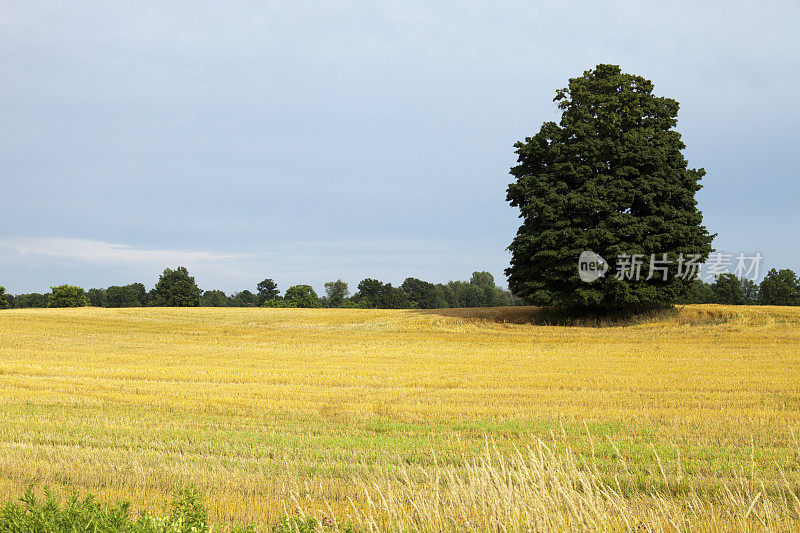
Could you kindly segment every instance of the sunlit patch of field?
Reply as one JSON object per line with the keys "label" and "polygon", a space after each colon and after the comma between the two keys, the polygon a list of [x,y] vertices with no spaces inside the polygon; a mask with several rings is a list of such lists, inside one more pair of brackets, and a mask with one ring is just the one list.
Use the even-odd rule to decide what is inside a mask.
{"label": "sunlit patch of field", "polygon": [[[626,327],[535,326],[537,309],[528,308],[420,311],[193,308],[11,310],[0,312],[0,501],[17,495],[26,487],[48,485],[65,494],[74,489],[108,499],[123,497],[150,508],[161,505],[174,489],[193,482],[206,492],[213,520],[263,526],[296,509],[369,523],[360,513],[388,516],[414,503],[418,517],[426,516],[418,495],[427,495],[426,475],[462,476],[474,480],[455,492],[455,477],[450,485],[451,502],[441,508],[455,514],[458,501],[488,497],[474,488],[492,486],[490,470],[471,471],[463,461],[487,456],[487,446],[522,471],[527,447],[544,458],[539,437],[556,458],[527,472],[553,472],[555,463],[574,476],[586,475],[619,493],[608,507],[630,505],[640,522],[625,526],[634,514],[621,513],[605,525],[622,528],[657,522],[667,528],[698,501],[716,501],[722,507],[696,510],[694,527],[795,525],[800,487],[800,308],[692,306]],[[497,510],[546,497],[521,496],[501,483],[507,492],[493,492]],[[371,495],[369,486],[385,490],[394,485],[398,500]],[[579,482],[567,475],[553,491],[566,494]],[[562,523],[562,527],[598,527],[585,517]],[[661,501],[676,514],[647,515]],[[739,507],[740,514],[725,515],[725,505]],[[427,526],[446,527],[429,517]],[[402,483],[401,469],[406,469],[410,479]]]}

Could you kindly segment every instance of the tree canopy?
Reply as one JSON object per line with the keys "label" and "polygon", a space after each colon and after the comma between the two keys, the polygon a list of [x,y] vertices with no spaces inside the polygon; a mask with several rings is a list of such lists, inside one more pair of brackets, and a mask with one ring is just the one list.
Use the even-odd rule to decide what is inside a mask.
{"label": "tree canopy", "polygon": [[238,307],[253,307],[258,305],[258,295],[246,289],[235,293],[230,297],[231,306]]}
{"label": "tree canopy", "polygon": [[66,284],[51,287],[51,292],[48,301],[47,306],[52,308],[81,307],[87,305],[88,301],[83,288]]}
{"label": "tree canopy", "polygon": [[796,274],[791,269],[780,269],[782,270],[771,269],[762,281],[759,291],[759,303],[766,305],[800,305],[800,280]]}
{"label": "tree canopy", "polygon": [[257,284],[257,305],[263,305],[267,301],[276,299],[280,293],[277,283],[272,278],[267,278]]}
{"label": "tree canopy", "polygon": [[24,294],[19,294],[14,296],[14,308],[40,308],[47,307],[49,295],[48,294],[34,293],[26,293]]}
{"label": "tree canopy", "polygon": [[201,297],[201,292],[196,283],[194,277],[190,276],[188,270],[184,267],[180,266],[175,269],[166,268],[161,275],[153,290],[150,304],[156,306],[179,307],[195,307],[200,305]]}
{"label": "tree canopy", "polygon": [[96,288],[90,288],[87,292],[87,297],[90,306],[97,307],[107,307],[106,294],[106,289]]}
{"label": "tree canopy", "polygon": [[[688,169],[681,136],[675,129],[679,104],[673,99],[653,95],[653,83],[640,76],[623,73],[618,66],[602,64],[569,81],[568,87],[558,90],[554,99],[562,113],[560,123],[546,122],[535,135],[515,144],[519,163],[510,170],[515,179],[508,187],[507,201],[520,209],[521,225],[509,249],[513,253],[507,273],[511,291],[533,304],[582,307],[613,307],[675,302],[690,288],[692,280],[677,277],[678,254],[697,255],[700,263],[709,256],[713,237],[702,224],[702,215],[694,198],[705,169]],[[578,256],[587,249],[600,255],[614,268],[619,256],[641,254],[644,258],[643,271],[648,274],[652,253],[671,262],[666,274],[658,270],[652,278],[622,279],[610,274],[591,283],[582,282],[577,272]]]}
{"label": "tree canopy", "polygon": [[742,284],[741,280],[731,273],[725,273],[720,275],[716,278],[716,282],[712,286],[712,292],[715,303],[734,305],[740,305],[744,303],[744,294],[742,288]]}
{"label": "tree canopy", "polygon": [[347,283],[339,279],[332,282],[326,282],[324,286],[326,294],[326,304],[330,307],[341,307],[349,295],[349,289]]}
{"label": "tree canopy", "polygon": [[421,309],[431,309],[447,307],[447,303],[435,284],[415,278],[411,277],[405,279],[400,288],[405,292],[412,305]]}
{"label": "tree canopy", "polygon": [[208,290],[203,292],[201,299],[201,306],[208,307],[224,307],[231,306],[230,300],[224,292],[220,290]]}
{"label": "tree canopy", "polygon": [[303,308],[314,308],[321,307],[321,303],[316,293],[312,287],[308,285],[295,285],[287,289],[283,300],[287,306]]}
{"label": "tree canopy", "polygon": [[[105,291],[105,306],[110,307],[138,307],[146,305],[148,296],[144,285],[140,283],[134,283],[129,285],[119,286],[109,286]],[[93,294],[90,298],[96,298],[98,295]]]}
{"label": "tree canopy", "polygon": [[400,287],[394,287],[389,283],[384,283],[376,279],[370,278],[366,278],[359,283],[358,288],[358,292],[354,295],[353,300],[358,307],[369,308],[396,309],[411,307],[411,302],[408,296]]}

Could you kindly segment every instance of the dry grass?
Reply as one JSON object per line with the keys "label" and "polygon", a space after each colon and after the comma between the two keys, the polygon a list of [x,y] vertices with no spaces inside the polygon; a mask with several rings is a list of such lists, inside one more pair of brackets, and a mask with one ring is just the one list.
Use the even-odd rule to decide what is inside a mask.
{"label": "dry grass", "polygon": [[[549,518],[535,529],[652,527],[669,529],[687,520],[695,527],[789,527],[797,512],[791,497],[800,487],[800,452],[794,435],[800,426],[800,309],[690,306],[674,314],[627,327],[558,327],[527,324],[535,309],[412,311],[245,309],[83,309],[15,310],[0,312],[0,497],[16,496],[26,485],[50,485],[61,491],[91,491],[103,498],[128,497],[141,506],[160,505],[174,488],[193,481],[207,491],[213,520],[266,525],[293,507],[385,526],[391,513],[410,513],[406,525],[454,528],[469,515],[472,523],[525,525],[544,512]],[[489,484],[477,480],[491,478],[501,455],[513,471],[540,472],[530,480],[563,468],[559,484]],[[605,519],[593,522],[583,515],[592,505],[570,512],[571,490],[584,491]],[[391,489],[396,497],[384,506],[375,494],[371,508],[366,493]],[[500,456],[485,457],[485,437],[495,442]],[[457,501],[488,502],[491,493],[497,504],[466,508]],[[432,508],[430,489],[450,497]],[[433,521],[436,510],[457,517],[449,522]],[[552,505],[534,497],[549,486]],[[508,514],[518,503],[529,515]],[[482,456],[484,471],[468,466]],[[545,453],[537,438],[549,442]]]}
{"label": "dry grass", "polygon": [[629,470],[609,483],[592,457],[578,457],[567,443],[561,452],[555,451],[567,438],[562,434],[562,441],[549,446],[539,439],[523,450],[504,455],[488,443],[482,456],[454,466],[434,464],[432,468],[395,467],[358,481],[363,490],[365,503],[353,503],[348,511],[338,518],[332,510],[305,509],[301,498],[293,498],[301,517],[312,516],[322,523],[336,525],[343,521],[365,531],[612,531],[703,531],[742,530],[793,531],[797,529],[800,504],[797,494],[798,479],[762,480],[738,477],[727,484],[724,491],[711,495],[681,485],[680,470],[677,477],[669,478],[655,449],[653,459],[663,478],[648,484],[645,490],[630,491],[636,480]]}

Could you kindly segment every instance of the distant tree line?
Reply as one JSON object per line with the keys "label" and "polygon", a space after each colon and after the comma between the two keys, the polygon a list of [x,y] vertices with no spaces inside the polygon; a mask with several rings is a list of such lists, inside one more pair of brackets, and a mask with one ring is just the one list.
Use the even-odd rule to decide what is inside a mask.
{"label": "distant tree line", "polygon": [[36,293],[9,295],[0,286],[0,308],[69,307],[93,306],[98,307],[283,307],[306,308],[337,307],[343,308],[426,309],[454,307],[479,307],[521,305],[521,300],[496,285],[493,276],[487,272],[474,272],[470,280],[435,284],[415,278],[408,278],[398,287],[370,277],[359,282],[356,293],[351,294],[348,284],[340,279],[324,284],[325,294],[319,296],[310,285],[295,285],[288,288],[282,296],[275,280],[267,278],[257,284],[255,293],[247,289],[228,295],[222,290],[201,290],[185,267],[166,268],[149,292],[142,283],[86,289],[71,285],[53,286],[48,294]]}
{"label": "distant tree line", "polygon": [[749,279],[736,277],[733,273],[720,274],[712,284],[697,280],[693,283],[683,300],[678,303],[715,303],[733,305],[772,305],[793,306],[800,305],[800,278],[791,269],[771,269],[759,284]]}
{"label": "distant tree line", "polygon": [[[69,285],[53,286],[48,294],[35,293],[10,295],[0,285],[0,308],[75,307],[89,306],[100,307],[252,307],[422,309],[522,305],[522,300],[496,285],[493,276],[487,272],[474,272],[470,280],[435,284],[415,278],[408,278],[398,287],[372,278],[363,279],[358,285],[356,293],[351,294],[347,283],[339,279],[324,284],[325,295],[319,296],[310,285],[295,285],[288,288],[282,296],[275,280],[267,278],[257,284],[255,292],[244,290],[228,295],[220,290],[201,290],[185,267],[166,268],[152,290],[148,291],[142,283],[108,287],[104,289],[92,288],[87,291],[80,287]],[[687,304],[716,303],[734,305],[800,305],[800,277],[790,269],[771,269],[759,285],[750,279],[741,279],[729,273],[721,275],[712,283],[695,280],[685,297],[676,303]]]}

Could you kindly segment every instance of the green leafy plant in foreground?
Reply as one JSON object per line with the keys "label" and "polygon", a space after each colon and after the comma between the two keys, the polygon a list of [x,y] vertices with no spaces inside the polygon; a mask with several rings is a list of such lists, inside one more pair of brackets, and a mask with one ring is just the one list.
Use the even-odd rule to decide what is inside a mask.
{"label": "green leafy plant in foreground", "polygon": [[[50,489],[45,489],[44,499],[38,499],[30,488],[25,493],[18,501],[9,501],[0,508],[0,533],[54,533],[79,532],[100,533],[111,532],[134,533],[204,533],[216,530],[208,524],[207,510],[203,502],[203,494],[191,486],[177,491],[168,516],[158,516],[142,513],[137,520],[131,518],[130,503],[125,501],[105,506],[90,495],[82,499],[75,494],[70,497],[62,504]],[[239,533],[245,533],[253,529],[234,529]]]}

